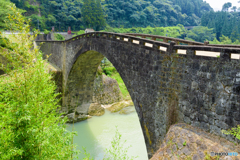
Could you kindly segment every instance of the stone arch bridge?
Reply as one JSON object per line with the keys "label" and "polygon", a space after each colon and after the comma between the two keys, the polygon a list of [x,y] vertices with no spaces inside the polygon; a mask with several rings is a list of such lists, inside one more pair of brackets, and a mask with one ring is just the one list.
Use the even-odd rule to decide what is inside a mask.
{"label": "stone arch bridge", "polygon": [[[164,137],[168,130],[169,126],[177,122],[184,122],[202,128],[207,131],[222,136],[221,130],[233,127],[240,123],[240,67],[239,62],[240,46],[228,45],[209,45],[207,42],[201,43],[166,37],[140,34],[122,34],[103,32],[93,32],[91,33],[83,34],[64,41],[36,41],[39,46],[41,42],[45,42],[40,47],[44,54],[44,57],[51,54],[49,62],[57,66],[62,71],[62,110],[66,112],[76,108],[78,113],[86,114],[92,99],[94,79],[99,65],[104,56],[108,58],[118,71],[124,82],[130,94],[135,106],[140,122],[146,143],[149,159],[159,147]],[[234,137],[228,136],[226,138],[233,141],[237,141]]]}

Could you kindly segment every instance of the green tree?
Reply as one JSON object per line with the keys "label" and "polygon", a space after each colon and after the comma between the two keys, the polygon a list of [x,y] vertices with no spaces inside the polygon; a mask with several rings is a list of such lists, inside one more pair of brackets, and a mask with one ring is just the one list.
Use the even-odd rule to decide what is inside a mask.
{"label": "green tree", "polygon": [[96,8],[95,12],[96,16],[96,26],[95,26],[97,31],[101,30],[100,29],[100,28],[105,27],[106,23],[105,21],[103,12],[102,7],[100,1],[101,0],[96,0]]}
{"label": "green tree", "polygon": [[226,2],[228,3],[224,3],[224,5],[222,7],[222,11],[228,11],[229,8],[232,7],[232,3],[230,2]]}
{"label": "green tree", "polygon": [[10,14],[11,16],[13,13],[12,11],[8,9],[8,6],[12,4],[11,3],[9,0],[0,0],[0,30],[4,29],[6,26],[5,27],[5,23],[4,21],[8,18],[6,17]]}
{"label": "green tree", "polygon": [[214,28],[210,29],[206,27],[200,26],[196,26],[198,27],[194,27],[192,30],[191,29],[187,35],[187,38],[185,39],[190,39],[200,42],[204,42],[206,40],[210,41],[213,40],[216,36],[216,35],[213,31],[213,29]]}
{"label": "green tree", "polygon": [[37,48],[32,47],[35,37],[28,34],[30,30],[28,22],[14,5],[6,8],[10,11],[12,7],[13,14],[7,22],[9,28],[19,32],[21,34],[13,35],[16,42],[16,45],[10,41],[8,44],[13,50],[0,47],[0,56],[5,58],[8,63],[5,66],[4,63],[0,64],[1,69],[5,71],[5,75],[0,76],[0,159],[18,160],[23,159],[37,159],[41,160],[50,159],[69,159],[73,158],[72,155],[76,153],[72,144],[72,140],[74,133],[68,132],[65,128],[66,117],[63,120],[58,112],[59,104],[58,106],[57,94],[55,93],[56,85],[52,80],[53,78],[46,67],[47,61],[42,59],[42,55]]}
{"label": "green tree", "polygon": [[232,31],[231,27],[231,23],[230,22],[226,17],[222,28],[222,33],[221,31],[222,35],[224,35],[225,36],[230,37]]}
{"label": "green tree", "polygon": [[90,27],[93,28],[95,26],[96,22],[96,17],[94,13],[94,9],[97,7],[95,7],[96,5],[94,0],[83,0],[83,6],[81,12],[82,10],[82,14],[83,22],[84,22],[86,27]]}
{"label": "green tree", "polygon": [[237,8],[238,7],[234,6],[230,9],[233,10],[235,13],[237,9]]}
{"label": "green tree", "polygon": [[238,30],[238,26],[236,24],[232,31],[230,38],[232,41],[233,42],[238,41],[236,40],[240,40],[240,35]]}

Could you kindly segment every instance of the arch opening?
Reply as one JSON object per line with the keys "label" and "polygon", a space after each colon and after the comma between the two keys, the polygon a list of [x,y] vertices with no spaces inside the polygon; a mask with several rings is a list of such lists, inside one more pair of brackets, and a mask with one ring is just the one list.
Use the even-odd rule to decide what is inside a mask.
{"label": "arch opening", "polygon": [[[94,88],[94,83],[96,78],[97,72],[97,70],[101,63],[104,57],[104,55],[96,51],[91,50],[79,54],[79,53],[75,54],[78,55],[78,56],[72,66],[67,78],[67,80],[63,98],[63,102],[64,108],[66,112],[71,113],[73,112],[78,115],[86,115],[88,114],[88,110],[90,106],[93,102]],[[139,115],[137,111],[138,117],[139,119]],[[142,135],[144,135],[143,132],[142,130]],[[120,74],[120,78],[122,75],[118,72]],[[130,98],[131,100],[131,96],[130,94]],[[137,110],[136,106],[135,109]],[[113,65],[115,68],[114,64]],[[127,86],[126,87],[128,90]]]}

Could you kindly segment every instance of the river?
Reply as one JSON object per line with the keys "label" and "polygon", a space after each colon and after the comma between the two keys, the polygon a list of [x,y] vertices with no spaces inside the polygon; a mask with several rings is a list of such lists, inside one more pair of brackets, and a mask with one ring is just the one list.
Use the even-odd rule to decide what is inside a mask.
{"label": "river", "polygon": [[[74,125],[74,129],[78,134],[74,139],[74,143],[78,145],[78,147],[82,152],[82,146],[86,147],[87,152],[96,160],[103,160],[105,153],[105,149],[110,147],[112,140],[116,133],[116,125],[119,132],[122,136],[121,139],[121,143],[125,145],[122,147],[127,148],[128,146],[132,146],[128,150],[127,154],[129,157],[134,156],[138,156],[135,160],[148,160],[146,148],[142,132],[137,114],[133,105],[129,109],[134,112],[124,115],[117,113],[111,113],[106,110],[104,115],[99,117],[95,116],[85,121],[76,123]],[[67,127],[68,130],[72,130],[73,126],[72,124],[68,124]],[[83,154],[79,154],[79,159],[83,159]],[[127,141],[124,143],[125,139]]]}

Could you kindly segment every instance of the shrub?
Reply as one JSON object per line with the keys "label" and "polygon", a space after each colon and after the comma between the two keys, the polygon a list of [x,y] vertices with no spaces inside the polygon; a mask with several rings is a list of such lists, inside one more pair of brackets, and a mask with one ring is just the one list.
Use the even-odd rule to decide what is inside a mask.
{"label": "shrub", "polygon": [[44,30],[44,34],[49,34],[51,32],[45,29]]}
{"label": "shrub", "polygon": [[116,132],[114,137],[111,142],[111,146],[110,148],[105,150],[106,153],[105,156],[104,160],[132,160],[138,158],[136,157],[128,157],[127,155],[128,149],[132,146],[130,146],[126,148],[123,147],[123,146],[126,141],[125,140],[122,144],[121,141],[122,139],[121,138],[122,136],[118,130],[116,126]]}
{"label": "shrub", "polygon": [[54,34],[55,40],[57,40],[62,41],[66,39],[60,34]]}
{"label": "shrub", "polygon": [[229,134],[234,136],[235,137],[240,140],[240,125],[237,126],[237,127],[227,130],[222,130],[222,133],[229,135]]}
{"label": "shrub", "polygon": [[8,26],[21,33],[17,35],[14,35],[18,42],[17,46],[12,44],[11,41],[7,45],[13,48],[13,51],[0,46],[0,54],[12,63],[5,65],[0,65],[1,69],[5,71],[5,75],[0,76],[0,159],[37,159],[41,160],[50,159],[70,159],[78,152],[74,150],[75,146],[71,144],[74,133],[68,132],[65,127],[66,118],[60,118],[60,114],[56,111],[60,107],[58,104],[57,95],[55,92],[56,87],[55,83],[51,80],[52,78],[45,66],[46,61],[42,59],[42,56],[37,48],[33,49],[33,42],[36,35],[34,36],[29,35],[29,21],[25,19],[14,5],[9,8],[14,12],[14,16],[9,16]]}

